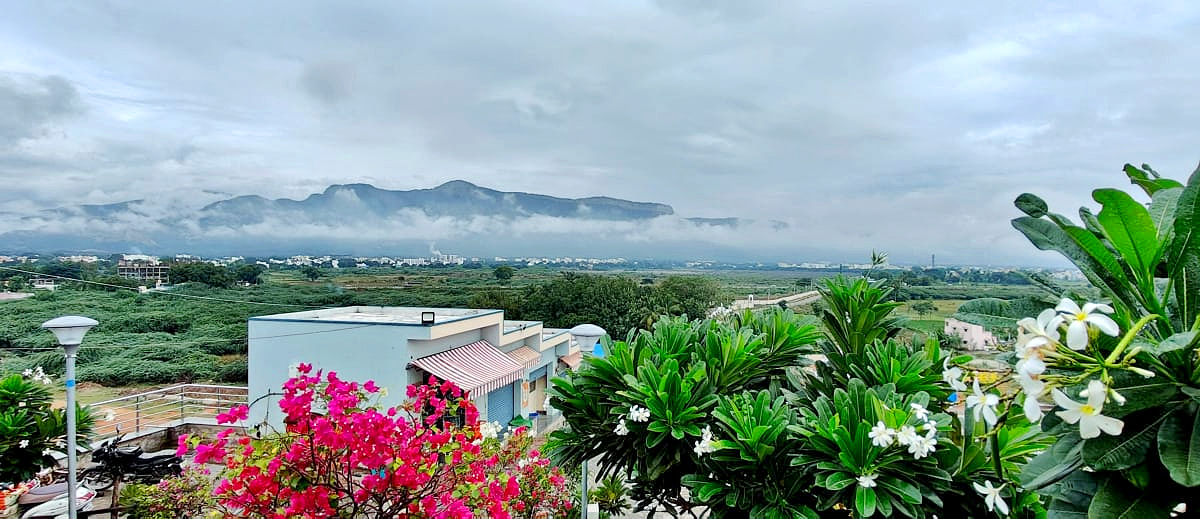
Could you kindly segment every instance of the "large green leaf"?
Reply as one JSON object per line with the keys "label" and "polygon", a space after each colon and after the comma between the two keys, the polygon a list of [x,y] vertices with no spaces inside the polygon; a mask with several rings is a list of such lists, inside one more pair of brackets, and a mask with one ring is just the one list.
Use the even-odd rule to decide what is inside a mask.
{"label": "large green leaf", "polygon": [[1173,188],[1160,190],[1154,194],[1149,208],[1149,212],[1151,219],[1154,223],[1157,230],[1158,239],[1161,241],[1166,239],[1173,228],[1175,217],[1175,212],[1178,200],[1183,190],[1182,186]]}
{"label": "large green leaf", "polygon": [[1200,414],[1190,415],[1181,412],[1177,412],[1170,415],[1163,424],[1158,433],[1158,446],[1159,456],[1163,464],[1168,470],[1173,480],[1187,487],[1200,486]]}
{"label": "large green leaf", "polygon": [[1107,237],[1133,271],[1139,280],[1145,282],[1149,280],[1158,261],[1154,254],[1160,250],[1157,238],[1157,230],[1147,209],[1125,192],[1114,189],[1098,189],[1093,192],[1093,198],[1103,206],[1097,218]]}
{"label": "large green leaf", "polygon": [[1153,498],[1153,492],[1142,491],[1119,477],[1109,477],[1100,487],[1096,493],[1088,509],[1088,518],[1093,519],[1138,519],[1167,517],[1169,510],[1161,503]]}
{"label": "large green leaf", "polygon": [[1048,206],[1044,200],[1037,196],[1029,193],[1023,193],[1017,197],[1014,203],[1016,207],[1024,213],[1034,218],[1040,218],[1048,213]]}
{"label": "large green leaf", "polygon": [[1174,284],[1178,315],[1184,329],[1190,328],[1200,314],[1200,168],[1191,175],[1187,185],[1181,193],[1175,211],[1174,229],[1175,235],[1169,248],[1168,257],[1171,278]]}
{"label": "large green leaf", "polygon": [[1151,410],[1132,415],[1125,421],[1126,425],[1120,436],[1103,435],[1093,439],[1086,440],[1082,453],[1084,462],[1094,470],[1121,470],[1142,463],[1150,449],[1155,443],[1161,424],[1171,416],[1176,406]]}
{"label": "large green leaf", "polygon": [[1160,178],[1158,174],[1147,165],[1143,164],[1142,170],[1130,164],[1124,165],[1124,171],[1130,179],[1131,183],[1138,185],[1143,188],[1147,195],[1154,196],[1157,192],[1174,187],[1182,187],[1176,180]]}
{"label": "large green leaf", "polygon": [[1116,258],[1090,231],[1077,227],[1062,228],[1050,221],[1026,216],[1012,220],[1012,225],[1026,236],[1034,246],[1041,250],[1052,250],[1060,252],[1075,264],[1095,286],[1109,291],[1114,297],[1128,308],[1135,308],[1135,302],[1128,290],[1129,282]]}

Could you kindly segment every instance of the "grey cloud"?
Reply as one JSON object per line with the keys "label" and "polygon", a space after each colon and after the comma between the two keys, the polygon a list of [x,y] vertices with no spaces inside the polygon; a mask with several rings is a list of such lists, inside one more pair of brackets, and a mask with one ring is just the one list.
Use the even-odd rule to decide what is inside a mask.
{"label": "grey cloud", "polygon": [[[781,241],[796,249],[815,242],[851,254],[877,247],[911,255],[984,262],[1000,257],[1044,261],[1008,226],[1012,198],[1023,191],[1037,192],[1065,214],[1088,202],[1090,187],[1123,185],[1120,164],[1148,162],[1176,178],[1192,171],[1200,103],[1189,89],[1200,80],[1200,47],[1190,44],[1200,25],[1200,8],[1186,3],[1152,5],[1047,3],[891,2],[815,4],[785,0],[661,0],[650,2],[594,3],[505,1],[329,4],[303,1],[192,5],[122,1],[50,7],[34,3],[14,6],[0,24],[0,44],[17,49],[23,77],[63,77],[78,89],[73,112],[15,117],[0,113],[1,176],[33,200],[74,197],[92,203],[147,198],[181,190],[301,197],[333,183],[368,181],[385,188],[426,188],[457,177],[490,187],[575,197],[598,195],[668,203],[684,216],[778,219],[793,224],[780,235],[758,228],[725,245],[775,254]],[[13,96],[50,95],[36,82],[0,83],[0,105]],[[55,26],[54,32],[30,33],[35,26]]]}
{"label": "grey cloud", "polygon": [[75,86],[65,79],[55,74],[41,77],[24,77],[0,71],[0,147],[11,146],[23,139],[40,137],[48,129],[49,125],[63,120],[82,111],[82,104]]}

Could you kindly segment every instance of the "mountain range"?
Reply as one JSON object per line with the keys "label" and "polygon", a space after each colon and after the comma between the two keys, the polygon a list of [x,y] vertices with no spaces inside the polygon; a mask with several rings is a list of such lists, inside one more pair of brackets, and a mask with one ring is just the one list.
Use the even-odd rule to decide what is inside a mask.
{"label": "mountain range", "polygon": [[366,184],[333,185],[302,200],[270,199],[254,195],[226,198],[193,209],[178,203],[142,199],[110,204],[61,207],[32,214],[2,214],[0,253],[70,251],[184,253],[210,255],[360,254],[411,255],[436,248],[463,255],[554,255],[676,258],[699,257],[742,259],[750,255],[744,246],[761,233],[782,233],[789,226],[779,221],[761,222],[734,217],[716,218],[682,217],[667,204],[631,201],[601,196],[573,199],[521,192],[504,192],[457,180],[429,189],[385,190]]}

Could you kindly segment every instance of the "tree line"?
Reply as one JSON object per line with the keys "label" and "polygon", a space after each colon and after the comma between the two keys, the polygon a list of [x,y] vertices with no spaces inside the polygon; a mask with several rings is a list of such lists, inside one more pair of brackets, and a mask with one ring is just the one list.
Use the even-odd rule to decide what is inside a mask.
{"label": "tree line", "polygon": [[568,328],[585,322],[603,327],[612,337],[623,337],[631,330],[649,328],[659,317],[684,315],[694,318],[707,317],[709,309],[728,303],[728,298],[721,295],[719,281],[708,277],[675,275],[666,277],[659,281],[647,283],[619,275],[602,275],[572,272],[564,272],[547,282],[518,289],[489,289],[478,292],[469,299],[468,307],[503,309],[507,319],[541,320],[547,327]]}

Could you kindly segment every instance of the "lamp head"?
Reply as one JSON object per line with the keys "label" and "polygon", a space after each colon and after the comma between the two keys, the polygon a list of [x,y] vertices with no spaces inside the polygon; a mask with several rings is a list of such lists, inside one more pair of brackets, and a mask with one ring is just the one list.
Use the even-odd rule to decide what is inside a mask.
{"label": "lamp head", "polygon": [[606,331],[602,328],[593,324],[581,324],[569,330],[569,333],[578,341],[581,351],[589,351],[593,354],[599,356],[603,356],[603,349],[596,345],[600,338],[606,335]]}
{"label": "lamp head", "polygon": [[92,328],[99,323],[95,320],[87,317],[79,316],[61,316],[42,323],[41,327],[50,330],[56,337],[59,344],[63,346],[76,346],[80,344],[85,334]]}

